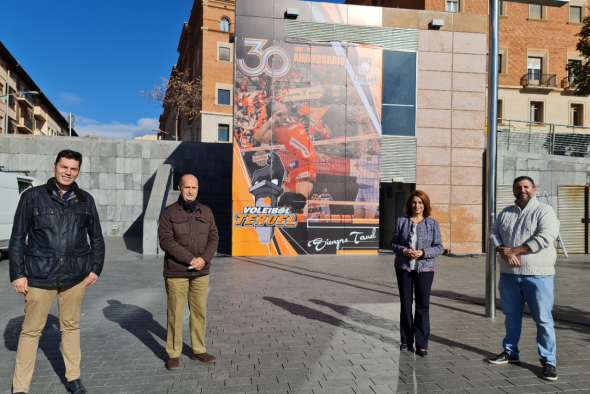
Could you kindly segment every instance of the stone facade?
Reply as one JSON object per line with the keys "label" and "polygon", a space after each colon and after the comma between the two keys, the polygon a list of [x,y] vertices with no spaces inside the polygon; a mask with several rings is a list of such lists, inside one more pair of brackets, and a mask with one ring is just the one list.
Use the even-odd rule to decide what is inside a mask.
{"label": "stone facade", "polygon": [[[66,137],[57,139],[39,136],[31,137],[16,135],[2,135],[0,139],[0,164],[6,171],[29,171],[29,175],[36,178],[42,183],[53,176],[53,164],[58,152],[64,149],[71,149],[82,153],[83,161],[81,172],[77,180],[78,185],[92,195],[97,205],[104,236],[142,236],[143,214],[148,203],[155,175],[159,165],[164,163],[171,164],[175,171],[175,187],[181,174],[190,173],[198,177],[201,195],[229,195],[231,191],[231,163],[232,157],[230,144],[213,144],[160,141],[82,138]],[[113,226],[117,226],[115,235]]]}
{"label": "stone facade", "polygon": [[[456,14],[423,11],[383,9],[384,19],[401,20],[415,19],[415,28],[419,28],[418,48],[417,145],[416,189],[423,190],[430,196],[434,211],[434,216],[440,223],[444,247],[457,254],[468,253],[481,253],[483,249],[483,169],[486,73],[485,65],[486,47],[486,35],[481,26],[485,24],[485,17],[478,15]],[[445,26],[439,30],[428,30],[428,23],[433,19],[445,19]]]}

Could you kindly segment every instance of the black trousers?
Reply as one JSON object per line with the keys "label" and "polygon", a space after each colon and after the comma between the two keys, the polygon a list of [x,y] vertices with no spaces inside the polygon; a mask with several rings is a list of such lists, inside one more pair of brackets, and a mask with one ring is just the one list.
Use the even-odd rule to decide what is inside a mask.
{"label": "black trousers", "polygon": [[[408,272],[408,271],[396,268],[397,283],[399,288],[401,308],[400,315],[400,325],[401,343],[406,344],[411,348],[415,342],[417,349],[428,349],[428,344],[430,332],[429,309],[430,295],[434,276],[434,272],[425,272],[419,273],[415,271]],[[414,293],[416,301],[415,316],[412,316],[412,306]]]}

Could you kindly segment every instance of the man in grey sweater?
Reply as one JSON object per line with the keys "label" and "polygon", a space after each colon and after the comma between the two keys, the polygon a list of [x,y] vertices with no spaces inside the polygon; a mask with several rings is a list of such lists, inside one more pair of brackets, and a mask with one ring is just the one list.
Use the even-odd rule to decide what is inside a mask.
{"label": "man in grey sweater", "polygon": [[543,365],[543,378],[554,381],[558,378],[556,370],[556,346],[555,333],[552,315],[555,263],[557,255],[554,244],[558,234],[560,224],[551,206],[540,203],[536,198],[537,189],[531,177],[522,176],[515,179],[513,183],[513,191],[516,199],[515,204],[504,209],[498,216],[491,229],[490,238],[491,243],[498,253],[497,258],[500,270],[499,290],[505,321],[506,335],[503,341],[504,352],[487,360],[493,364],[519,363],[518,343],[521,335],[523,314],[525,303],[529,306],[533,319],[537,326],[537,341],[541,364]]}

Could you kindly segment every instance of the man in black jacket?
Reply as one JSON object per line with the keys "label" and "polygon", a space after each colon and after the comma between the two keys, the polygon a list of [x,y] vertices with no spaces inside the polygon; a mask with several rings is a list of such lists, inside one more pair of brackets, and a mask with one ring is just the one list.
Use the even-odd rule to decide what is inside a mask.
{"label": "man in black jacket", "polygon": [[82,155],[75,151],[63,150],[58,155],[54,164],[55,177],[50,179],[45,185],[32,188],[22,194],[16,212],[9,246],[10,278],[15,291],[25,295],[25,318],[19,340],[13,382],[13,393],[27,393],[32,378],[39,340],[52,304],[57,294],[62,337],[62,345],[68,390],[74,394],[87,394],[80,380],[80,363],[81,359],[79,319],[85,288],[95,283],[103,268],[105,252],[105,246],[96,206],[91,195],[79,188],[75,182],[82,163]]}

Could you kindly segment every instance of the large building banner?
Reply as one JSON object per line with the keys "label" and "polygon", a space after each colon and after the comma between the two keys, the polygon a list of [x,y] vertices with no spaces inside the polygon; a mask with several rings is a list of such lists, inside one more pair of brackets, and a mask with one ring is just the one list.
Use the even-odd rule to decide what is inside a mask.
{"label": "large building banner", "polygon": [[234,97],[233,224],[233,255],[278,255],[356,253],[377,253],[379,242],[379,196],[381,153],[382,47],[336,42],[324,43],[290,40],[275,41],[250,27],[250,37],[237,37],[235,42],[236,66]]}

